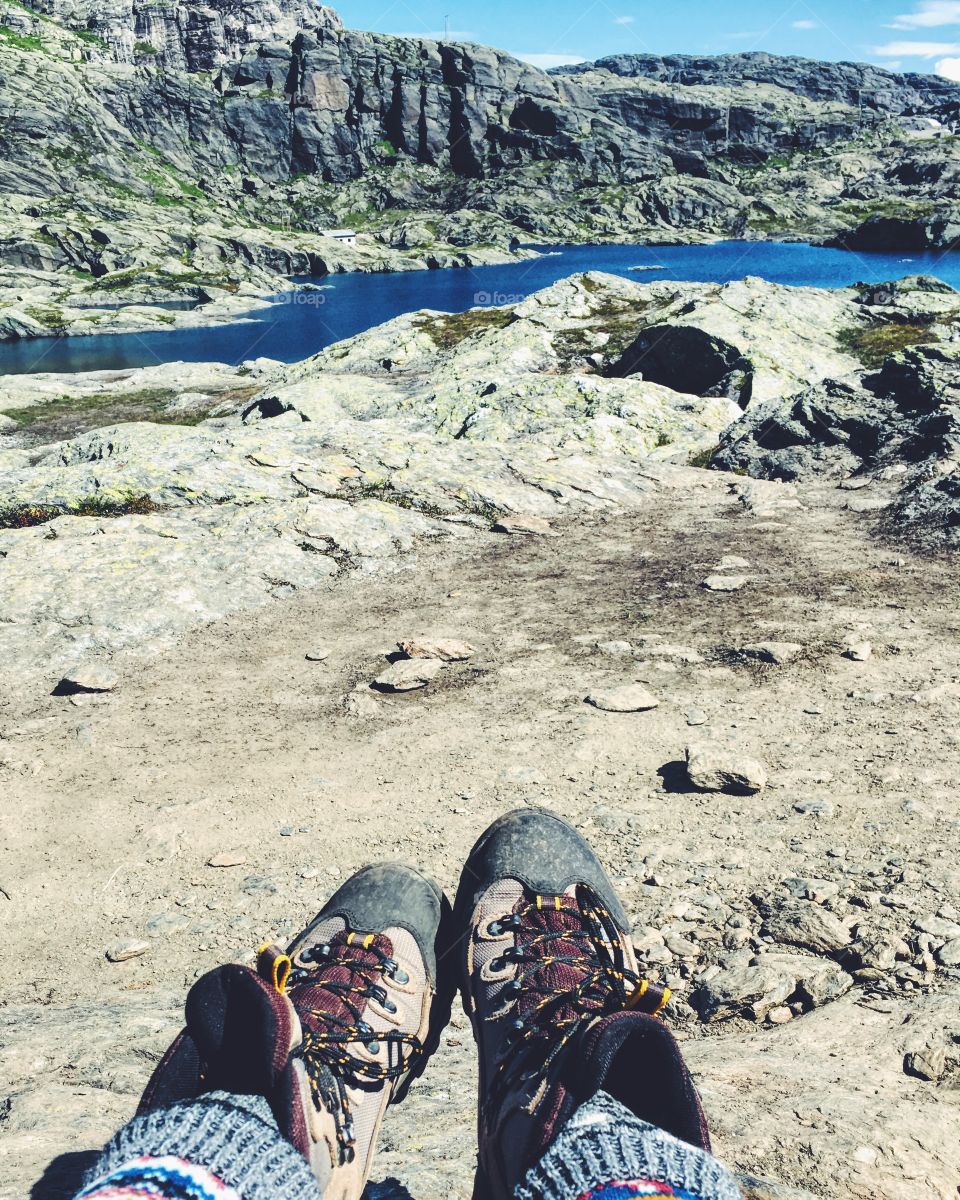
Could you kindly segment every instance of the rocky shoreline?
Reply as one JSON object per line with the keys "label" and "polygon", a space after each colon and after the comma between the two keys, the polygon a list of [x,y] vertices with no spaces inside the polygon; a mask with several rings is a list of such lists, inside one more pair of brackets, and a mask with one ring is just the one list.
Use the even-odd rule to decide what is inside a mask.
{"label": "rocky shoreline", "polygon": [[[950,248],[960,232],[956,141],[960,87],[935,77],[893,74],[867,65],[819,63],[754,54],[702,59],[623,56],[547,74],[488,47],[347,31],[332,10],[300,1],[217,0],[202,13],[127,0],[103,9],[84,0],[37,0],[37,7],[2,0],[0,18],[0,266],[8,275],[0,300],[0,329],[26,336],[56,328],[57,292],[116,292],[113,300],[148,289],[170,301],[203,289],[275,291],[283,277],[349,270],[405,270],[511,261],[522,244],[605,242],[686,243],[715,238],[786,239],[872,248]],[[18,293],[41,289],[36,318],[18,308]],[[345,226],[358,234],[352,246],[327,235]],[[27,113],[17,98],[26,88],[35,102]]]}
{"label": "rocky shoreline", "polygon": [[[336,578],[346,566],[377,570],[424,538],[466,538],[509,517],[548,521],[581,511],[645,504],[651,486],[685,486],[706,467],[754,477],[750,502],[775,512],[794,503],[789,485],[820,479],[835,488],[839,502],[868,521],[935,544],[954,545],[958,526],[960,295],[938,280],[916,276],[885,285],[833,290],[783,287],[752,278],[724,285],[638,283],[594,272],[571,277],[508,307],[408,314],[331,347],[303,363],[179,364],[85,376],[7,377],[0,388],[0,614],[0,650],[23,670],[64,667],[79,655],[159,643],[193,624]],[[137,597],[124,599],[127,579],[102,569],[107,561],[137,563]],[[46,629],[43,639],[26,635],[34,624]]]}

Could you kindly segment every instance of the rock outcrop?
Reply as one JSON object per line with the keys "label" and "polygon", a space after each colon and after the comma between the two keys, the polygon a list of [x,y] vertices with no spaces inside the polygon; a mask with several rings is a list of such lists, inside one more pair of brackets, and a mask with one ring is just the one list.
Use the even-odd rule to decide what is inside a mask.
{"label": "rock outcrop", "polygon": [[866,299],[882,301],[872,311],[888,313],[886,320],[864,336],[846,339],[869,357],[871,337],[891,351],[878,368],[824,380],[798,393],[758,405],[725,431],[711,465],[759,478],[798,481],[817,479],[833,480],[850,493],[850,508],[881,513],[891,526],[927,541],[956,543],[960,521],[960,343],[955,336],[959,297],[946,295],[938,281],[907,281],[899,295],[897,287],[867,289]]}
{"label": "rock outcrop", "polygon": [[[44,0],[39,10],[0,0],[0,123],[0,261],[12,269],[104,275],[176,266],[227,279],[330,270],[462,265],[484,254],[508,255],[517,241],[670,240],[721,236],[880,239],[909,246],[949,244],[959,181],[948,138],[960,107],[960,86],[925,76],[896,75],[866,66],[745,55],[703,60],[619,58],[548,74],[489,47],[346,31],[330,9],[293,0],[217,0],[212,5]],[[345,247],[321,233],[343,225],[359,230],[357,247]]]}

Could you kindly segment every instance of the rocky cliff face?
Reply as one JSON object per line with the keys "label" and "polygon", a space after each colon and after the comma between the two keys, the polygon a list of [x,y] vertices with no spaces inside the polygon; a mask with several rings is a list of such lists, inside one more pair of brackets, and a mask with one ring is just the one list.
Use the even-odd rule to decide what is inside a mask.
{"label": "rocky cliff face", "polygon": [[93,3],[89,0],[38,0],[34,8],[70,29],[99,36],[117,63],[141,62],[171,71],[208,72],[240,57],[248,47],[277,39],[290,40],[305,26],[340,28],[340,20],[334,10],[303,0],[214,0],[202,5],[182,2],[161,3],[156,0],[108,0],[104,3]]}
{"label": "rocky cliff face", "polygon": [[955,113],[960,103],[960,86],[940,76],[895,73],[873,65],[847,62],[833,63],[792,56],[779,56],[761,52],[712,56],[670,55],[613,55],[591,63],[558,68],[552,74],[579,77],[601,71],[623,79],[648,79],[682,88],[694,86],[739,87],[746,83],[774,86],[813,101],[843,104],[886,116],[926,112],[933,108]]}
{"label": "rocky cliff face", "polygon": [[750,55],[712,60],[621,58],[547,74],[488,47],[344,31],[333,10],[296,0],[221,0],[165,6],[133,0],[39,0],[44,12],[0,1],[0,262],[43,269],[68,265],[97,276],[131,268],[220,267],[234,278],[253,268],[282,272],[336,257],[315,236],[329,226],[348,224],[362,231],[360,265],[396,265],[396,252],[418,252],[417,266],[456,261],[457,249],[481,243],[505,252],[514,240],[674,240],[715,236],[845,238],[873,217],[901,223],[884,227],[912,247],[928,236],[914,228],[954,229],[959,166],[952,137],[925,138],[907,126],[921,116],[945,136],[960,105],[960,87],[926,77],[893,75],[877,68]]}

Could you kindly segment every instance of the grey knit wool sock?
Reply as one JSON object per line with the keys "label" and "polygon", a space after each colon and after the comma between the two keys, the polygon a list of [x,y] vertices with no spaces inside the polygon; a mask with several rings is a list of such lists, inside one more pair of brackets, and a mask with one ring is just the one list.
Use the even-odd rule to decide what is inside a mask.
{"label": "grey knit wool sock", "polygon": [[206,1168],[248,1200],[321,1200],[322,1191],[304,1157],[281,1136],[267,1102],[260,1096],[238,1095],[225,1092],[209,1092],[195,1100],[182,1102],[134,1118],[111,1139],[85,1178],[85,1187],[138,1156],[174,1156]]}
{"label": "grey knit wool sock", "polygon": [[714,1157],[679,1140],[640,1119],[606,1093],[600,1092],[576,1111],[540,1161],[528,1173],[515,1192],[516,1200],[574,1200],[613,1181],[655,1180],[700,1200],[742,1200],[742,1194],[732,1175]]}

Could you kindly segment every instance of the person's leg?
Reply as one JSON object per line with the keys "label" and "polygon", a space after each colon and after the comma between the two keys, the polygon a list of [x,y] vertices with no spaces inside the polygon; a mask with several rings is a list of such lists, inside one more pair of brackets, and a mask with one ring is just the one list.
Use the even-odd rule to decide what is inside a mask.
{"label": "person's leg", "polygon": [[625,914],[597,857],[574,829],[545,810],[524,809],[502,818],[478,841],[465,867],[457,897],[455,926],[462,942],[461,985],[480,1055],[478,1200],[578,1200],[585,1196],[676,1195],[722,1200],[740,1195],[732,1177],[712,1156],[703,1110],[675,1039],[658,1016],[670,994],[639,978]]}
{"label": "person's leg", "polygon": [[339,1200],[359,1200],[371,1167],[379,1126],[389,1103],[401,1100],[435,1048],[448,1017],[452,991],[438,975],[437,941],[446,940],[449,907],[438,887],[410,868],[389,865],[366,868],[347,881],[286,953],[275,947],[261,947],[257,971],[235,964],[218,968],[197,981],[186,999],[186,1027],[167,1052],[147,1086],[136,1117],[110,1141],[85,1182],[84,1200],[153,1196],[199,1200],[317,1200],[328,1191]]}

